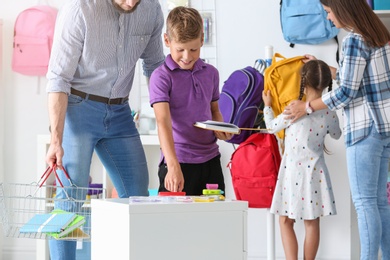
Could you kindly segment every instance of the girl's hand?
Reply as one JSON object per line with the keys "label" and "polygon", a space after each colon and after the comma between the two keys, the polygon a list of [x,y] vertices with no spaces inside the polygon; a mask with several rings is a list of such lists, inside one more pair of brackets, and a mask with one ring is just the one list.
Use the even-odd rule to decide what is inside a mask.
{"label": "girl's hand", "polygon": [[264,89],[262,93],[262,98],[265,106],[271,106],[272,102],[272,98],[270,90],[265,91]]}

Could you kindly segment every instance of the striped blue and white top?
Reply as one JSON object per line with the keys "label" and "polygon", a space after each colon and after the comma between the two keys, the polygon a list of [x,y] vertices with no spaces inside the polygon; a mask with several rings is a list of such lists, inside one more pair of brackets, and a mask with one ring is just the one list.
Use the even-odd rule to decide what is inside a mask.
{"label": "striped blue and white top", "polygon": [[390,136],[390,45],[388,44],[380,48],[374,48],[367,46],[360,34],[350,33],[344,38],[342,46],[343,57],[340,63],[340,67],[337,73],[338,87],[322,96],[323,102],[332,110],[344,108],[344,134],[346,146],[349,146],[363,139],[369,135],[370,129],[373,125],[379,133],[386,136]]}
{"label": "striped blue and white top", "polygon": [[136,64],[139,59],[143,59],[143,67],[144,75],[149,77],[154,69],[163,63],[165,57],[163,52],[162,33],[164,22],[163,14],[158,0],[142,0],[133,13],[120,13],[112,4],[112,0],[100,0],[96,1],[84,0],[69,0],[61,9],[58,14],[53,44],[47,76],[48,80],[47,92],[63,92],[69,94],[71,87],[87,93],[112,98],[121,98],[129,95],[133,82]]}

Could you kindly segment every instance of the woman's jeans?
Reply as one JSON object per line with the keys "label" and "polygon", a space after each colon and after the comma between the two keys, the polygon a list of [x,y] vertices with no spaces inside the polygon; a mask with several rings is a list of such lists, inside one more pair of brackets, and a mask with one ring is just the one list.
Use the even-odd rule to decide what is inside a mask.
{"label": "woman's jeans", "polygon": [[361,250],[361,260],[374,260],[378,259],[378,252],[381,248],[382,254],[382,259],[390,260],[390,206],[388,205],[386,185],[389,168],[390,144],[390,137],[379,135],[373,126],[371,132],[367,138],[347,147],[347,163],[351,193],[353,202],[357,213]]}
{"label": "woman's jeans", "polygon": [[[140,137],[135,125],[128,102],[121,105],[110,105],[85,99],[74,95],[69,95],[63,138],[63,147],[64,151],[63,164],[74,184],[79,187],[88,187],[92,155],[94,150],[103,164],[118,193],[118,197],[125,198],[131,196],[147,196],[149,179],[146,159]],[[70,260],[76,259],[76,242],[49,240],[51,259]],[[60,189],[57,193],[57,198],[64,198],[68,195],[84,201],[86,193],[73,194],[75,189]],[[74,212],[80,212],[81,203],[58,203],[54,207]],[[64,185],[69,185],[69,181],[65,177],[62,171],[58,171],[61,181]]]}

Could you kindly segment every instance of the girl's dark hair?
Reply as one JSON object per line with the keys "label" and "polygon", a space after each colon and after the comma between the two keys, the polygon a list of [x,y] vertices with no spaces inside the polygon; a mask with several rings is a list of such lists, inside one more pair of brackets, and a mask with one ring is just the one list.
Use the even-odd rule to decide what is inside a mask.
{"label": "girl's dark hair", "polygon": [[331,9],[333,14],[340,24],[340,25],[346,29],[352,30],[357,33],[362,35],[363,38],[367,45],[371,47],[382,47],[387,44],[390,40],[390,33],[386,27],[368,4],[366,0],[320,0],[321,4]]}
{"label": "girl's dark hair", "polygon": [[[320,60],[311,60],[304,64],[301,70],[301,76],[300,93],[299,100],[303,99],[304,91],[304,87],[310,87],[318,91],[322,91],[328,87],[328,91],[332,91],[332,78],[331,71],[328,65],[324,61]],[[332,154],[326,147],[324,143],[324,151],[328,154]]]}
{"label": "girl's dark hair", "polygon": [[329,67],[326,63],[321,60],[311,60],[305,63],[301,69],[301,76],[300,91],[299,100],[303,99],[304,91],[304,87],[310,87],[319,91],[323,91],[324,89],[328,87],[328,91],[332,91],[332,77],[331,72]]}

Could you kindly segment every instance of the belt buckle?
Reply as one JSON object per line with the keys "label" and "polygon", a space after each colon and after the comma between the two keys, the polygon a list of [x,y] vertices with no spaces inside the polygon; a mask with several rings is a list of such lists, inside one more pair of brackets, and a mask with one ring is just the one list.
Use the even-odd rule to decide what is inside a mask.
{"label": "belt buckle", "polygon": [[[109,98],[107,104],[109,105],[118,104],[117,100],[115,99],[113,99]],[[116,102],[113,102],[114,101]]]}

